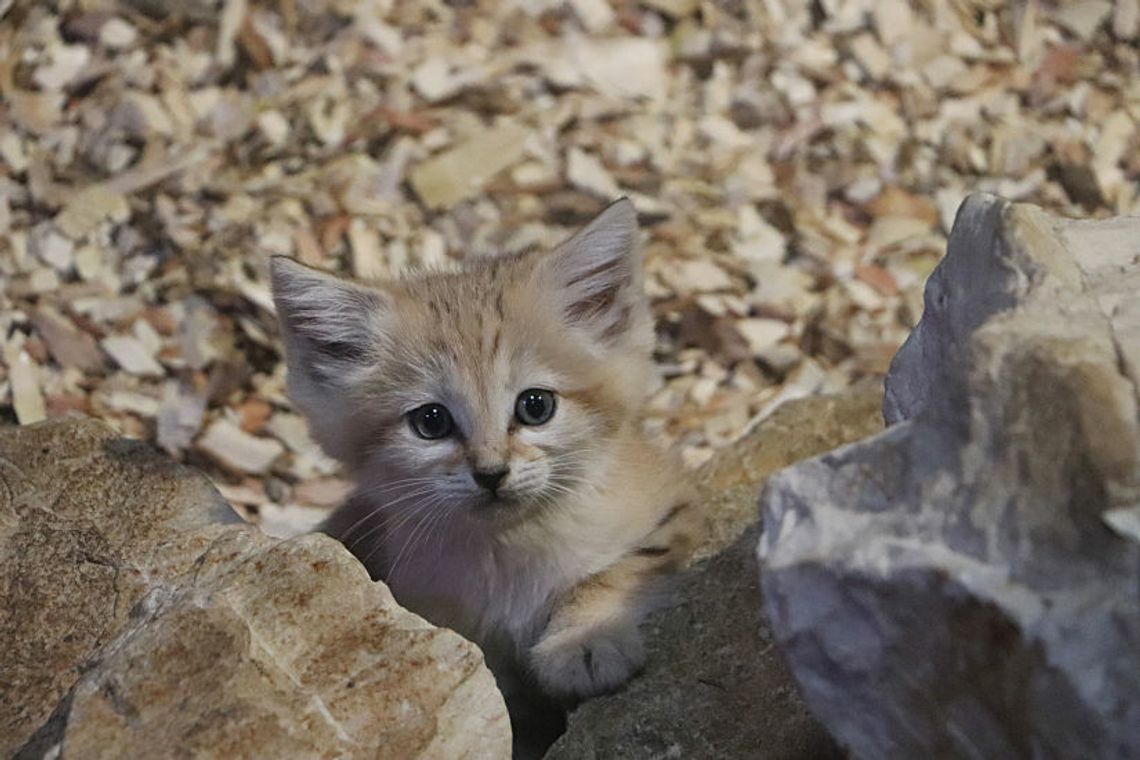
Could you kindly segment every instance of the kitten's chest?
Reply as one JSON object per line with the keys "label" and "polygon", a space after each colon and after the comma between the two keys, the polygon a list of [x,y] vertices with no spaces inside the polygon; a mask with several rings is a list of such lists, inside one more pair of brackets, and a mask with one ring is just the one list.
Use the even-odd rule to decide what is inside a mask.
{"label": "kitten's chest", "polygon": [[[528,647],[537,637],[546,621],[552,600],[579,581],[586,570],[552,552],[525,551],[521,549],[507,550],[460,535],[443,536],[432,548],[392,564],[384,575],[396,598],[405,606],[438,625],[449,627],[481,643],[505,638],[518,649]],[[386,537],[392,550],[398,551],[403,539],[394,534]]]}

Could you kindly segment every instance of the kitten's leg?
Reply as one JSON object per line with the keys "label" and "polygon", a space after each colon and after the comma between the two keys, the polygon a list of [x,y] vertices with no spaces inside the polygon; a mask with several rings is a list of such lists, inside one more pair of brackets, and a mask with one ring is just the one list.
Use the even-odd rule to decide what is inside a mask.
{"label": "kitten's leg", "polygon": [[611,690],[625,682],[644,662],[644,647],[638,627],[646,615],[666,601],[669,578],[686,558],[694,542],[693,520],[688,503],[682,503],[666,512],[656,527],[623,558],[579,584],[557,603],[545,631],[529,653],[530,666],[541,688],[547,693],[560,699],[579,699]]}

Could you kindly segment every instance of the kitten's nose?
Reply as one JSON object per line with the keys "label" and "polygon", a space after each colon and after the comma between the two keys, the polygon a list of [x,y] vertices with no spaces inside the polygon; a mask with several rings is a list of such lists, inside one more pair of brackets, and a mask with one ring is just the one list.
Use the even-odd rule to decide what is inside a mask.
{"label": "kitten's nose", "polygon": [[483,488],[492,492],[496,491],[509,472],[509,468],[504,467],[496,469],[480,470],[472,471],[472,476],[476,483]]}

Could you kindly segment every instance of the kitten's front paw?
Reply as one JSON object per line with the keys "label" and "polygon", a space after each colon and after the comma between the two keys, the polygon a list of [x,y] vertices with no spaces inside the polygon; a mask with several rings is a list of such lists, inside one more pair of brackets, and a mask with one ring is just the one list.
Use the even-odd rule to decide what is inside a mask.
{"label": "kitten's front paw", "polygon": [[568,628],[546,633],[530,651],[531,666],[541,688],[552,696],[565,699],[582,699],[612,690],[624,683],[643,663],[645,658],[644,646],[636,627],[613,627]]}

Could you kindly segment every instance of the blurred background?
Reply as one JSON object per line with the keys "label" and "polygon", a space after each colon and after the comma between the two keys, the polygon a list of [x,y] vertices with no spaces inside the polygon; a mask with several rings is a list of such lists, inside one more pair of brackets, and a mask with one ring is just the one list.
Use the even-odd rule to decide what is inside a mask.
{"label": "blurred background", "polygon": [[658,320],[660,387],[652,390],[647,423],[697,467],[788,398],[836,390],[880,375],[922,311],[922,283],[942,254],[956,208],[967,193],[984,190],[1081,218],[1140,212],[1140,0],[912,0],[620,0],[399,2],[336,0],[83,0],[51,2],[0,2],[0,421],[25,423],[71,413],[89,414],[205,470],[233,503],[273,532],[313,518],[342,499],[348,484],[312,443],[283,393],[283,368],[266,274],[272,253],[365,279],[557,242],[619,195],[633,198],[645,230],[649,289]]}

